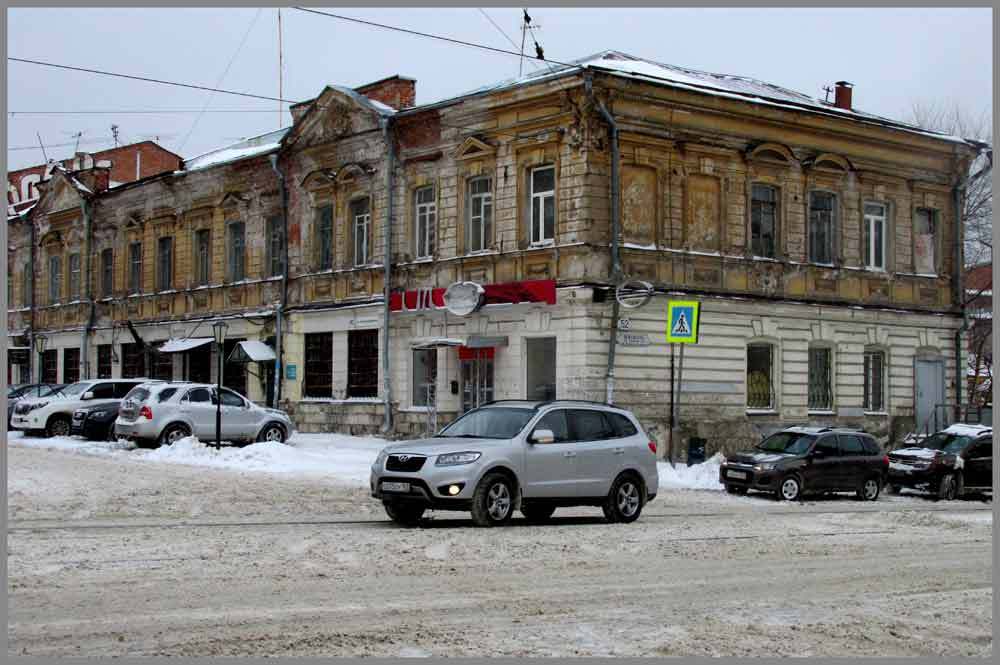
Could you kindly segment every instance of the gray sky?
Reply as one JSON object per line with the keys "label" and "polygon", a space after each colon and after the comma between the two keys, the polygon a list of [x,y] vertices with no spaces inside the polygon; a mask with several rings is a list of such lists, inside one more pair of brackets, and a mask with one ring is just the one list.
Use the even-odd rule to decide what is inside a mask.
{"label": "gray sky", "polygon": [[[819,97],[822,87],[842,78],[855,83],[854,104],[862,110],[902,120],[914,101],[957,103],[975,113],[992,113],[992,9],[576,9],[528,7],[547,57],[564,62],[609,48],[680,66],[757,78]],[[8,55],[274,96],[279,92],[276,9],[60,9],[10,8],[8,16]],[[417,79],[417,104],[432,102],[517,74],[517,58],[330,19],[290,9],[282,9],[285,99],[310,99],[327,83],[356,86],[397,73]],[[205,113],[191,132],[197,114],[17,115],[7,118],[9,148],[37,145],[37,131],[46,145],[72,143],[77,132],[84,132],[79,149],[93,151],[112,146],[110,125],[118,124],[121,143],[159,137],[159,143],[187,158],[279,127],[278,104],[215,93],[208,110],[249,109],[270,113]],[[9,62],[8,111],[42,111],[202,109],[209,93]],[[476,8],[392,9],[337,9],[333,12],[510,49],[507,39]],[[520,8],[485,9],[516,43],[520,41]],[[8,150],[8,169],[43,163],[41,150]],[[71,156],[73,145],[48,149],[49,157]],[[291,124],[286,110],[280,124]]]}

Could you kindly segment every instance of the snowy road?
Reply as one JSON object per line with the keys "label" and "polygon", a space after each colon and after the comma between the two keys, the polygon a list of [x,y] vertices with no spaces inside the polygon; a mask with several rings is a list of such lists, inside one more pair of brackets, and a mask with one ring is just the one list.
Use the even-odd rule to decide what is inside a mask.
{"label": "snowy road", "polygon": [[[841,497],[790,505],[762,497],[734,497],[715,490],[666,490],[633,525],[607,525],[590,509],[558,511],[554,524],[536,528],[517,521],[506,529],[477,530],[460,514],[437,513],[426,528],[402,531],[389,524],[356,476],[381,444],[371,441],[342,441],[343,452],[334,456],[317,441],[302,441],[294,459],[287,450],[283,468],[267,453],[230,451],[227,463],[197,463],[201,451],[86,450],[80,441],[19,441],[16,434],[9,445],[8,632],[10,654],[99,655],[841,655],[988,655],[992,653],[992,504],[975,501],[935,503],[918,496],[885,497],[873,505]],[[305,467],[299,452],[314,456]],[[676,481],[698,484],[686,475]]]}

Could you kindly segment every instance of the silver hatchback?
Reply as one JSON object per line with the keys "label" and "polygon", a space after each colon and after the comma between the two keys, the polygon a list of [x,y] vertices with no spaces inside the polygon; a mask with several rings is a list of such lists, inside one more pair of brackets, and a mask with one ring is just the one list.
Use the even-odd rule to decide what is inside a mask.
{"label": "silver hatchback", "polygon": [[382,451],[371,468],[370,487],[372,496],[381,500],[389,517],[403,525],[417,525],[427,509],[470,511],[476,525],[489,526],[505,524],[517,508],[529,522],[544,522],[561,506],[599,505],[610,522],[631,522],[638,518],[645,503],[655,498],[658,488],[656,445],[629,411],[598,403],[570,401],[509,401],[492,403],[468,412],[431,438],[389,445]]}
{"label": "silver hatchback", "polygon": [[[114,427],[117,436],[134,440],[139,444],[170,444],[192,434],[203,441],[214,441],[216,435],[217,389],[214,385],[185,382],[149,382],[138,386],[128,393],[122,401]],[[287,414],[279,410],[259,407],[234,391],[222,387],[221,396],[221,436],[224,441],[236,442],[267,441],[284,442],[292,432],[293,424]]]}

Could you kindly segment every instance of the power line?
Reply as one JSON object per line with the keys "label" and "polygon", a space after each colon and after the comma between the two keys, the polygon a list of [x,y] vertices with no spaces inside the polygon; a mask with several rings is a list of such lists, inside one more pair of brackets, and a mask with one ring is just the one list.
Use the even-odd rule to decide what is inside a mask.
{"label": "power line", "polygon": [[84,110],[62,111],[39,111],[35,110],[15,111],[8,111],[8,115],[12,117],[18,115],[85,115],[89,114],[102,115],[125,114],[148,114],[152,115],[169,114],[212,113],[273,113],[273,110],[259,109],[210,109],[206,110],[191,108],[193,109],[141,109],[131,110],[127,109],[109,110]]}
{"label": "power line", "polygon": [[479,12],[501,33],[514,48],[517,48],[517,44],[489,15],[484,9],[478,8]]}

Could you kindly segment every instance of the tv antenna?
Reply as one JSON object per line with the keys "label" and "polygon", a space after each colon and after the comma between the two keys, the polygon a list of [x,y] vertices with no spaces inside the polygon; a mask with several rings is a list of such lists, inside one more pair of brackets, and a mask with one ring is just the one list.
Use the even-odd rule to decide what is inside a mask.
{"label": "tv antenna", "polygon": [[829,103],[829,96],[832,91],[833,93],[833,89],[829,86],[823,86],[822,88],[825,92],[826,93],[825,97],[825,101]]}
{"label": "tv antenna", "polygon": [[117,124],[112,124],[111,129],[113,136],[114,143],[114,147],[118,148],[119,138],[119,128]]}
{"label": "tv antenna", "polygon": [[536,56],[539,60],[544,60],[544,52],[542,48],[538,43],[534,36],[533,30],[543,27],[537,24],[532,24],[532,20],[526,9],[523,9],[523,18],[521,27],[522,37],[520,52],[519,77],[523,75],[524,47],[527,35],[531,34],[533,42],[535,46]]}

